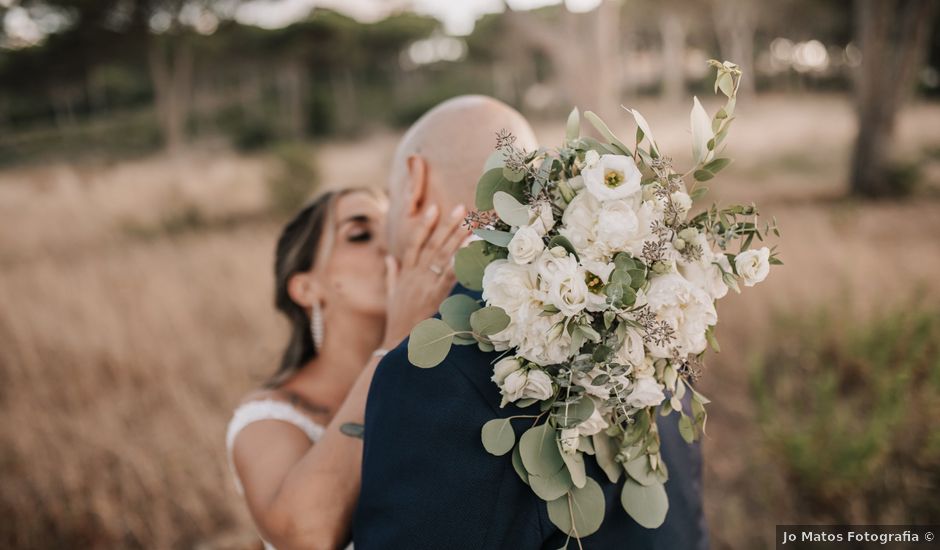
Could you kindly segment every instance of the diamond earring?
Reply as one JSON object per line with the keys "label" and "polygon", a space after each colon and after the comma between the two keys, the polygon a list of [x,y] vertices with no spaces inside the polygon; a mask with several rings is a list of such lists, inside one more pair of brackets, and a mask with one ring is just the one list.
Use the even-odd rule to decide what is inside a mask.
{"label": "diamond earring", "polygon": [[311,310],[311,318],[310,322],[311,328],[311,334],[315,349],[320,350],[323,344],[324,334],[324,324],[322,310],[319,303],[314,303]]}

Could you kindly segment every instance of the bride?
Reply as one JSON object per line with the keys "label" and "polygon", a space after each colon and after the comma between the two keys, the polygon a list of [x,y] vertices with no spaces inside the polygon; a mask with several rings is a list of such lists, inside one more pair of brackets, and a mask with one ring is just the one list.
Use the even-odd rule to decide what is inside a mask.
{"label": "bride", "polygon": [[450,260],[467,235],[460,225],[466,211],[461,207],[442,217],[433,205],[409,221],[414,239],[401,265],[386,256],[384,237],[385,203],[376,195],[363,189],[325,193],[299,212],[284,229],[277,244],[275,268],[276,306],[290,321],[291,335],[278,369],[264,387],[247,395],[234,413],[227,432],[227,446],[237,485],[267,548],[337,548],[349,543],[351,519],[359,493],[362,440],[340,433],[342,424],[363,422],[365,402],[375,366],[385,351],[399,345],[414,325],[433,314],[455,283]]}

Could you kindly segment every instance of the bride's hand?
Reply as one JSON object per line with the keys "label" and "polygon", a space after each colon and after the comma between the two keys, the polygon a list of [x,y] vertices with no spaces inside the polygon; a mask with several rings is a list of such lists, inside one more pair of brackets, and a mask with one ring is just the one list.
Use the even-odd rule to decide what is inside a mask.
{"label": "bride's hand", "polygon": [[463,206],[459,206],[446,216],[441,216],[436,205],[430,205],[412,241],[400,262],[391,257],[386,257],[388,290],[386,328],[382,347],[388,349],[396,347],[419,322],[433,315],[454,286],[456,280],[453,267],[453,257],[469,234],[461,225],[467,211]]}

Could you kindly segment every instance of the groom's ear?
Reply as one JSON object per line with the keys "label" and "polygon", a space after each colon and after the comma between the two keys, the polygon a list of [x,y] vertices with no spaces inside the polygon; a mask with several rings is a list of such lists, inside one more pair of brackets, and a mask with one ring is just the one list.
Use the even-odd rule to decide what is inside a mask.
{"label": "groom's ear", "polygon": [[409,156],[406,160],[408,172],[408,180],[409,192],[406,207],[406,213],[411,216],[417,215],[423,207],[427,199],[428,185],[428,176],[427,163],[424,157],[415,154]]}

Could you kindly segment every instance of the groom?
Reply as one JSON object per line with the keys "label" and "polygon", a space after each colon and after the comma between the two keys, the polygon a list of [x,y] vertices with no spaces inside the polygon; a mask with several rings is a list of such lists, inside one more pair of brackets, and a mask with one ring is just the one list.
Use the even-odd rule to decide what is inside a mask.
{"label": "groom", "polygon": [[[407,340],[386,355],[375,372],[366,407],[361,495],[353,528],[355,550],[442,549],[558,549],[567,539],[548,519],[546,506],[516,474],[509,456],[495,457],[484,450],[479,432],[487,420],[523,413],[514,404],[500,409],[498,387],[490,380],[495,353],[484,353],[475,346],[454,346],[446,360],[433,369],[420,369],[408,363]],[[461,205],[473,206],[476,181],[488,156],[494,149],[496,131],[506,128],[517,137],[516,146],[532,151],[538,147],[532,129],[519,113],[499,101],[481,96],[463,96],[446,101],[425,114],[404,136],[397,150],[389,183],[388,243],[391,254],[399,256],[406,247],[419,213],[429,204],[436,204],[444,214]],[[662,527],[652,530],[641,527],[628,516],[620,505],[620,484],[610,484],[592,459],[587,473],[602,483],[607,501],[605,520],[599,531],[581,540],[586,549],[675,550],[708,548],[701,498],[701,457],[698,445],[687,445],[679,435],[675,414],[659,420],[663,456],[670,472],[666,486],[670,509]],[[518,437],[527,427],[526,420],[514,421]],[[453,292],[480,296],[459,286]]]}

